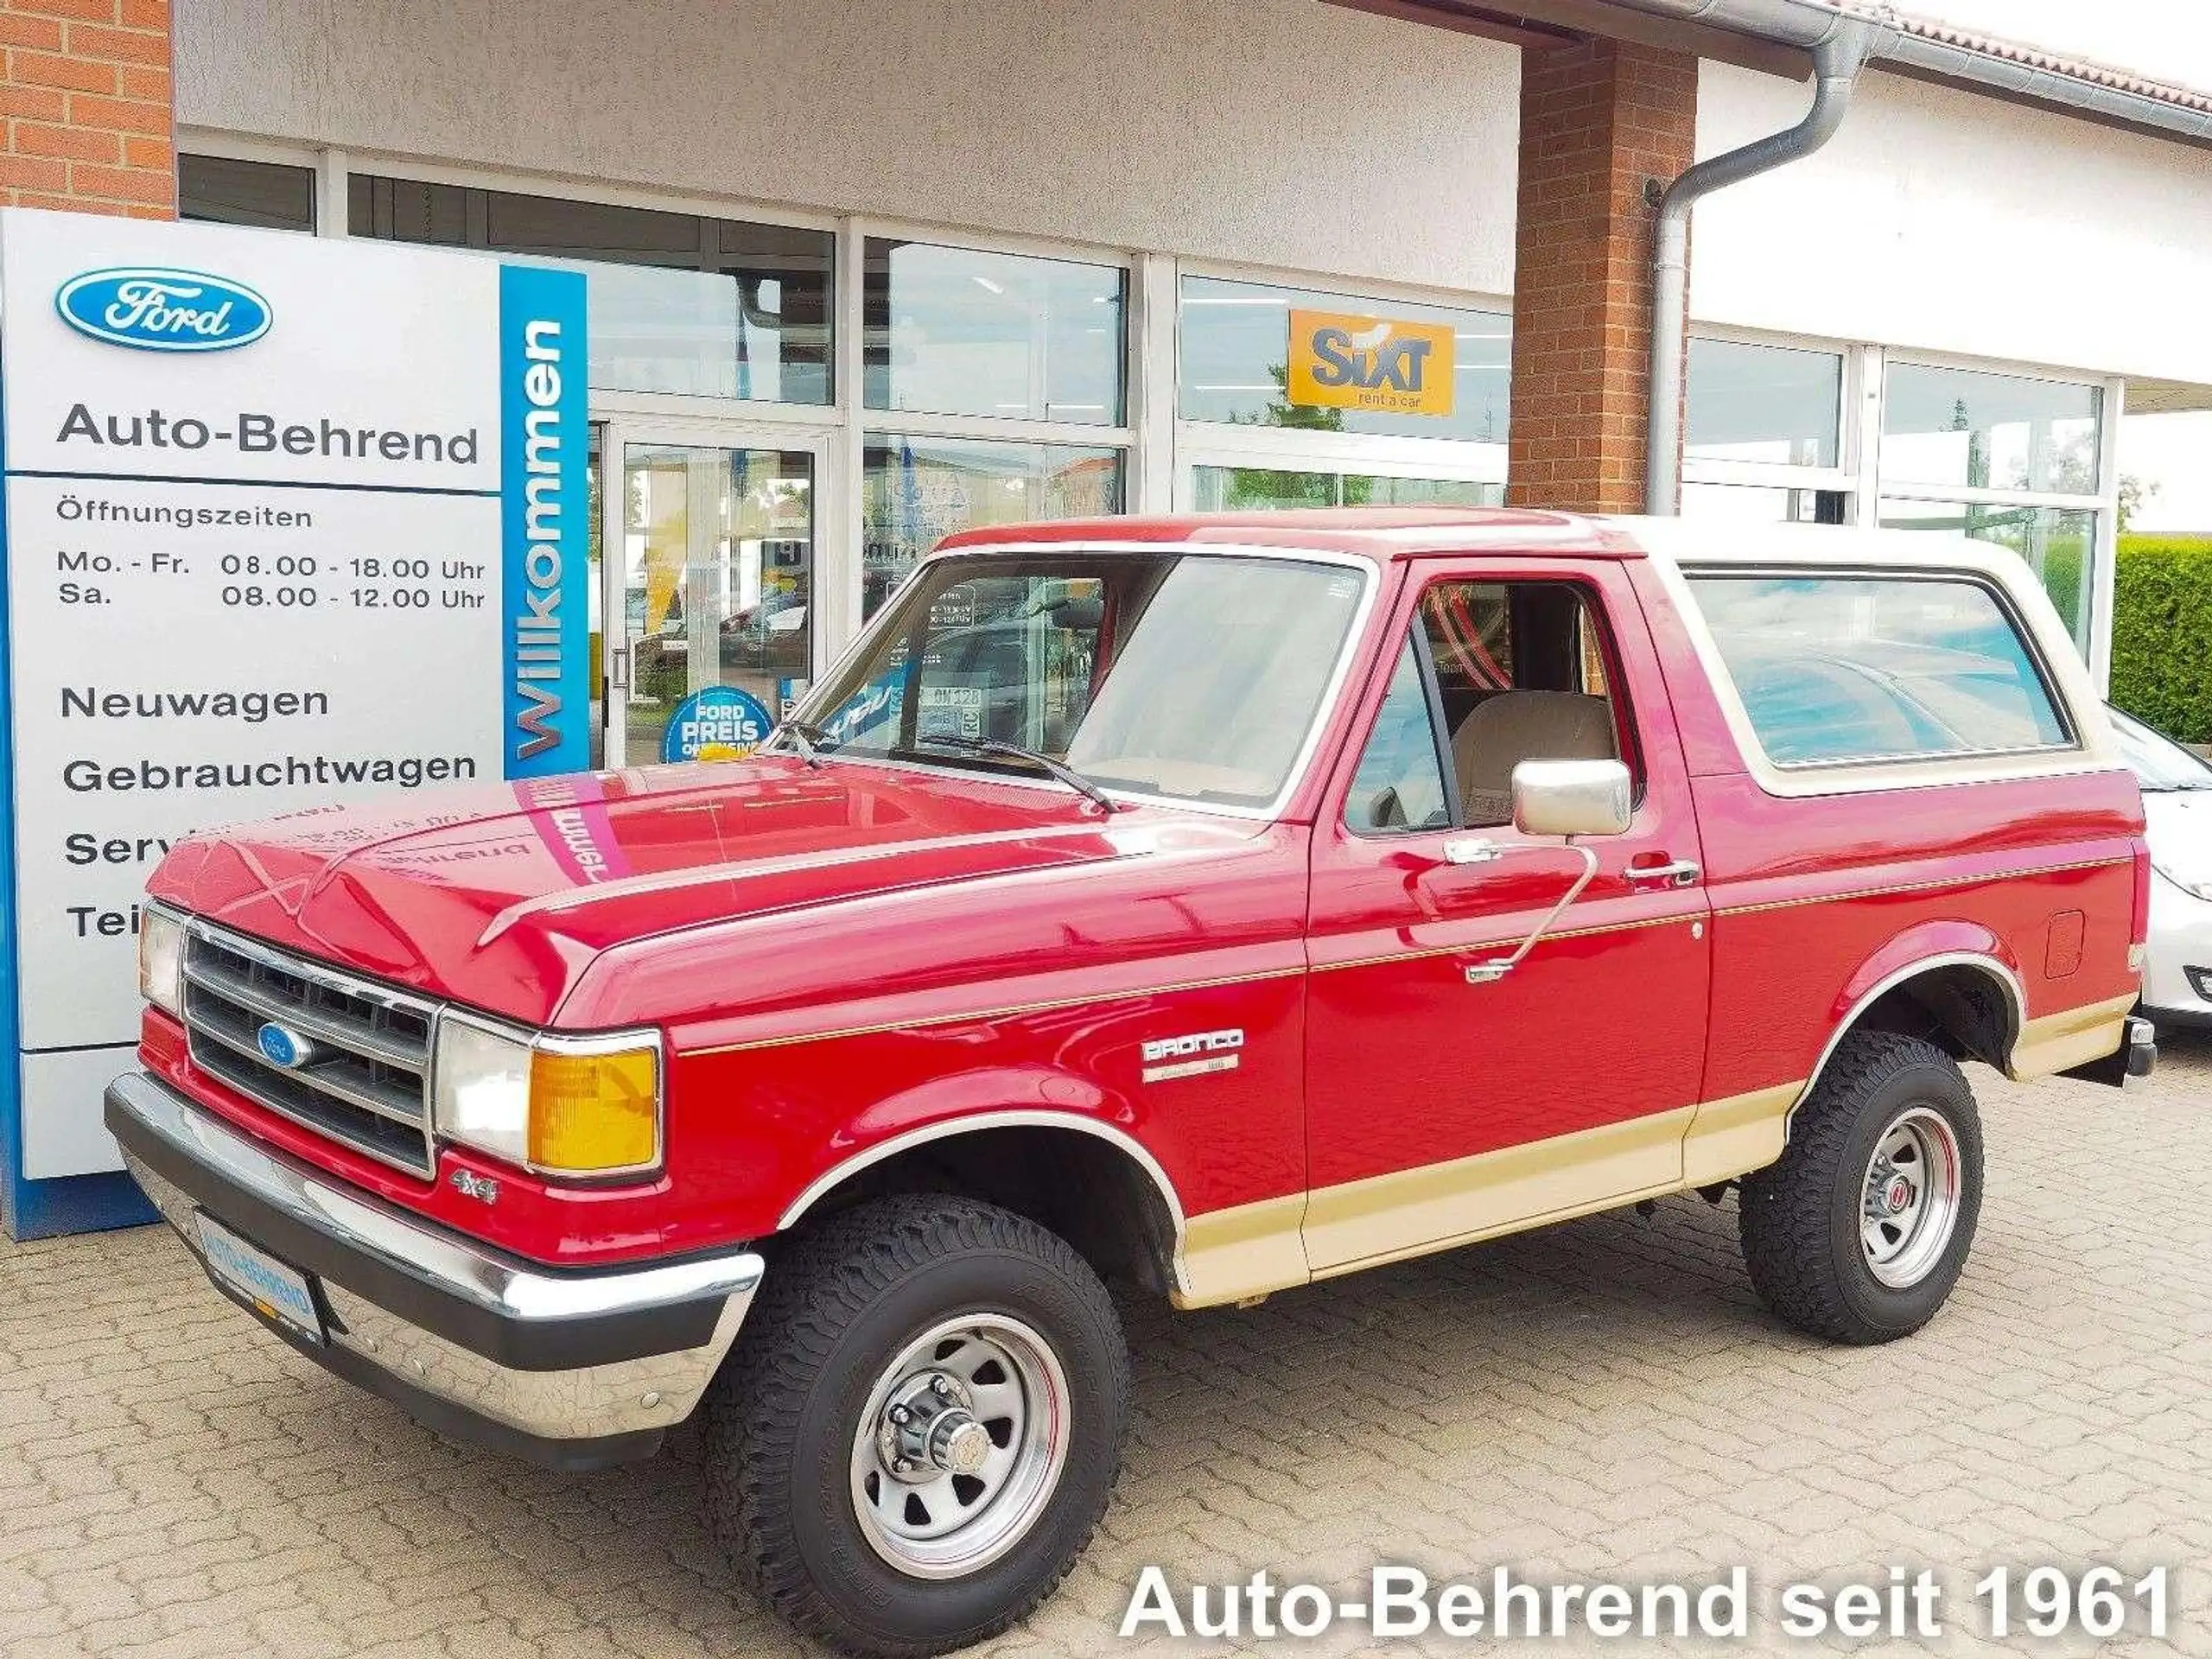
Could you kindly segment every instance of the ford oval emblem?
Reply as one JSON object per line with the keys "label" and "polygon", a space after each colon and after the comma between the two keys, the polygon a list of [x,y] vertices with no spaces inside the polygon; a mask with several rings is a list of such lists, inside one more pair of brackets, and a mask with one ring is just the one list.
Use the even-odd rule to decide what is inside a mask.
{"label": "ford oval emblem", "polygon": [[257,1042],[261,1053],[274,1065],[288,1070],[297,1069],[304,1064],[308,1055],[309,1045],[306,1039],[276,1023],[270,1022],[260,1027],[257,1035]]}
{"label": "ford oval emblem", "polygon": [[73,276],[59,289],[54,304],[61,319],[77,332],[106,343],[139,349],[173,352],[206,352],[232,349],[260,338],[271,327],[272,309],[264,296],[245,284],[206,273],[176,269],[128,267],[97,270]]}

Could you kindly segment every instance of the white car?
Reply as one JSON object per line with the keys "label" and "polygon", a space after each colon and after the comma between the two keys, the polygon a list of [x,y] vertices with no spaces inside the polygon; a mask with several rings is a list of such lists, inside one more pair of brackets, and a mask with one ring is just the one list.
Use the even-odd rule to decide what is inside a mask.
{"label": "white car", "polygon": [[2115,709],[2112,716],[2122,754],[2137,774],[2143,795],[2153,869],[2149,946],[2143,991],[2144,1011],[2160,1027],[2212,1029],[2212,765]]}

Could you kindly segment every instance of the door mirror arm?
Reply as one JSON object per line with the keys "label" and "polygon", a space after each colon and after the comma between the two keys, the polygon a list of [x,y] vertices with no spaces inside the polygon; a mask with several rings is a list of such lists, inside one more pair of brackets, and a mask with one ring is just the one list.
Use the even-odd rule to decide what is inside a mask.
{"label": "door mirror arm", "polygon": [[[1591,848],[1568,840],[1564,849],[1579,855],[1584,864],[1581,871],[1511,956],[1465,965],[1465,982],[1472,985],[1495,982],[1520,963],[1593,880],[1599,869],[1599,857]],[[1459,838],[1446,842],[1442,849],[1446,861],[1457,866],[1491,861],[1511,854],[1549,851],[1548,846],[1507,845],[1484,838]]]}

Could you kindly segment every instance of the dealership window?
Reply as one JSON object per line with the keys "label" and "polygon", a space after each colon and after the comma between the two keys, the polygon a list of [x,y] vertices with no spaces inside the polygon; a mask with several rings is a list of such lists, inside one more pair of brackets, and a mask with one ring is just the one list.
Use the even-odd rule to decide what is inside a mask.
{"label": "dealership window", "polygon": [[1698,335],[1688,346],[1681,504],[1684,517],[1752,522],[1845,523],[1850,518],[1856,480],[1848,469],[1843,417],[1848,359],[1840,350]]}
{"label": "dealership window", "polygon": [[310,168],[195,154],[181,154],[178,158],[178,213],[183,220],[310,232],[315,231],[315,175]]}
{"label": "dealership window", "polygon": [[347,181],[349,231],[355,237],[475,249],[580,267],[589,275],[591,380],[596,389],[825,406],[833,400],[833,235],[830,232],[359,174]]}
{"label": "dealership window", "polygon": [[869,237],[864,257],[865,404],[868,409],[1118,427],[1123,423],[1124,315],[1128,273],[1121,267],[1037,257],[949,245]]}
{"label": "dealership window", "polygon": [[1685,460],[1834,469],[1840,464],[1840,408],[1844,363],[1840,353],[1696,337],[1688,347]]}
{"label": "dealership window", "polygon": [[2104,390],[2093,384],[1891,359],[1884,375],[1878,522],[1888,527],[1955,532],[2010,549],[2037,575],[2085,655],[2093,639],[2096,570],[2106,480],[2102,475]]}
{"label": "dealership window", "polygon": [[1123,507],[1124,457],[1118,448],[869,434],[863,448],[863,615],[873,615],[926,550],[955,531],[1046,519],[1114,514]]}
{"label": "dealership window", "polygon": [[930,546],[957,530],[1123,511],[1127,472],[1127,320],[1130,273],[1124,265],[871,236],[863,243],[861,397],[868,429],[861,441],[862,616],[873,615]]}
{"label": "dealership window", "polygon": [[1183,421],[1499,442],[1506,436],[1511,320],[1504,315],[1186,275],[1181,286],[1179,412]]}
{"label": "dealership window", "polygon": [[1886,372],[1884,401],[1882,468],[1884,481],[2020,492],[2095,494],[2098,486],[2097,441],[2102,392],[2094,385],[1893,361]]}
{"label": "dealership window", "polygon": [[1176,401],[1179,505],[1197,511],[1372,505],[1495,505],[1503,499],[1511,320],[1503,313],[1189,273],[1179,283]]}

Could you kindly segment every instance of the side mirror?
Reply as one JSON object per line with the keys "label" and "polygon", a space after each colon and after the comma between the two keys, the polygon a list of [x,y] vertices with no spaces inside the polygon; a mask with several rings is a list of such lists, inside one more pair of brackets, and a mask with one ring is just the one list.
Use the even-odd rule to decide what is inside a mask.
{"label": "side mirror", "polygon": [[1627,766],[1617,760],[1527,760],[1515,765],[1510,781],[1515,828],[1526,836],[1609,836],[1627,834],[1632,823],[1632,779]]}

